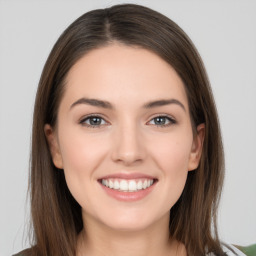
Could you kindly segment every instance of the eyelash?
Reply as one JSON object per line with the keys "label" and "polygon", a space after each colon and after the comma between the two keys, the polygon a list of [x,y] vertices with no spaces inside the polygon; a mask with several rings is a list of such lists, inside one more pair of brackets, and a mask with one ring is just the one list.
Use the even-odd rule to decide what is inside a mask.
{"label": "eyelash", "polygon": [[79,122],[80,124],[89,128],[102,128],[102,125],[94,125],[84,123],[86,122],[86,121],[94,118],[98,118],[105,121],[107,123],[104,119],[104,118],[99,115],[95,114],[90,114],[92,115],[89,115],[85,117]]}
{"label": "eyelash", "polygon": [[172,117],[171,116],[162,114],[163,115],[158,115],[152,118],[150,121],[154,120],[158,118],[166,118],[164,119],[168,120],[169,123],[168,124],[160,125],[156,125],[157,128],[166,128],[172,125],[177,123],[175,119]]}
{"label": "eyelash", "polygon": [[[99,115],[95,114],[91,114],[93,115],[89,115],[84,118],[79,122],[80,124],[89,128],[103,128],[101,127],[106,125],[107,124],[100,125],[102,124],[98,125],[86,124],[85,122],[93,118],[100,118],[98,119],[103,120],[107,123],[104,119],[104,118]],[[158,115],[152,118],[149,122],[158,118],[166,118],[164,119],[169,121],[169,123],[168,124],[160,125],[156,125],[157,128],[165,128],[177,123],[176,120],[168,115],[167,115],[161,114],[163,115]]]}

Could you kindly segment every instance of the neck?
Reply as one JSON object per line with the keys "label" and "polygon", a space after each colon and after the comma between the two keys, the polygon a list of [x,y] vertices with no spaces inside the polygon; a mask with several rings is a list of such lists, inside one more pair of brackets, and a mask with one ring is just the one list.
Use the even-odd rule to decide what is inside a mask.
{"label": "neck", "polygon": [[78,243],[78,256],[104,256],[108,255],[115,256],[126,256],[130,255],[137,256],[155,256],[159,255],[163,256],[186,255],[185,253],[184,246],[176,241],[169,238],[169,215],[162,218],[162,219],[153,224],[153,225],[142,230],[114,230],[102,224],[95,222],[93,218],[87,217],[85,222],[86,230],[84,230],[79,234]]}

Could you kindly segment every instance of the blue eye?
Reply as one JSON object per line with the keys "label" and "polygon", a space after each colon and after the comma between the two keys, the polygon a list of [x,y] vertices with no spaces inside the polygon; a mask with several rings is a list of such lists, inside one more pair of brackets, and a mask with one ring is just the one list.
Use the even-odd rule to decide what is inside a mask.
{"label": "blue eye", "polygon": [[[101,117],[96,115],[92,115],[84,118],[79,122],[80,124],[89,128],[101,128],[101,127],[106,125],[108,123]],[[157,116],[150,120],[149,123],[150,125],[154,125],[158,127],[164,128],[176,123],[176,121],[172,118],[168,116]]]}
{"label": "blue eye", "polygon": [[155,125],[161,127],[167,127],[171,125],[176,123],[176,122],[173,118],[166,116],[158,116],[156,117],[151,120],[150,120],[149,124]]}
{"label": "blue eye", "polygon": [[85,118],[80,121],[80,124],[84,125],[90,128],[100,128],[100,126],[104,125],[108,124],[107,123],[103,118],[99,116],[93,115],[94,116],[90,116]]}

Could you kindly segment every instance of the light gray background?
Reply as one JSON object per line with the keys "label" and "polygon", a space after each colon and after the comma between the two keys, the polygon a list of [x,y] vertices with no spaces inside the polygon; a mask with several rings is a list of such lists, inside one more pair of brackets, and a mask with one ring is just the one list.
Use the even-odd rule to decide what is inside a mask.
{"label": "light gray background", "polygon": [[[256,153],[256,57],[256,2],[252,0],[229,1],[225,0],[199,1],[192,0],[170,1],[139,0],[128,2],[142,4],[161,12],[175,21],[184,29],[194,42],[202,56],[209,74],[215,96],[220,118],[226,155],[226,175],[224,191],[219,214],[219,227],[221,239],[229,243],[247,245],[256,242],[256,169],[255,165]],[[71,22],[82,14],[92,9],[105,7],[124,1],[34,1],[26,1],[0,0],[0,201],[0,256],[9,255],[28,246],[24,229],[28,223],[29,213],[26,197],[32,113],[34,98],[38,81],[45,61],[52,46],[60,34]]]}

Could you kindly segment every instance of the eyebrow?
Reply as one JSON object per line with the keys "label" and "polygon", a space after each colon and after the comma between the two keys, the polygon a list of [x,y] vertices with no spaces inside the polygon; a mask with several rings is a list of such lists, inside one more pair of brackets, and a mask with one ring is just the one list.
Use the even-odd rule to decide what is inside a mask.
{"label": "eyebrow", "polygon": [[164,99],[160,100],[149,102],[143,105],[143,108],[149,109],[155,107],[163,106],[171,104],[175,104],[179,106],[185,111],[186,111],[185,107],[179,100],[175,99]]}
{"label": "eyebrow", "polygon": [[110,103],[106,101],[96,99],[84,98],[80,98],[80,99],[76,101],[71,105],[70,109],[77,105],[81,104],[85,104],[98,107],[109,109],[114,109],[114,108],[111,103]]}
{"label": "eyebrow", "polygon": [[[85,104],[89,105],[103,108],[108,109],[114,109],[114,107],[110,102],[102,100],[96,99],[85,98],[83,97],[73,103],[70,107],[70,109],[77,105],[81,104]],[[163,106],[171,104],[175,104],[179,106],[185,111],[186,111],[185,107],[179,100],[175,99],[162,99],[160,100],[152,101],[145,104],[142,107],[146,109],[151,109],[151,108]]]}

